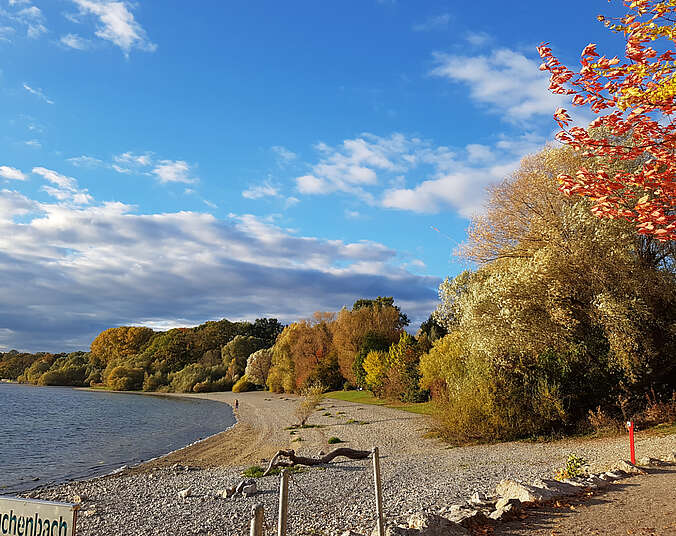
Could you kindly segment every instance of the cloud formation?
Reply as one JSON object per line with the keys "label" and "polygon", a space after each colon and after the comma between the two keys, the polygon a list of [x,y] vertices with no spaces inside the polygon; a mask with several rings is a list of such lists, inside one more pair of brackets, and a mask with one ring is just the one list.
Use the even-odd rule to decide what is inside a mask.
{"label": "cloud formation", "polygon": [[539,70],[539,60],[526,57],[523,53],[506,48],[502,48],[485,55],[467,56],[439,53],[433,55],[436,66],[430,73],[435,76],[468,86],[471,98],[478,103],[487,107],[491,112],[499,114],[506,122],[521,123],[536,116],[551,116],[554,110],[567,101],[565,96],[552,94],[548,89],[548,76]]}
{"label": "cloud formation", "polygon": [[81,16],[89,15],[96,17],[98,23],[95,35],[114,44],[122,50],[125,56],[129,56],[132,49],[137,49],[154,53],[158,46],[150,41],[146,32],[136,20],[132,12],[133,5],[125,1],[95,0],[71,0],[78,6]]}
{"label": "cloud formation", "polygon": [[47,97],[41,89],[37,88],[37,89],[30,86],[26,83],[23,83],[23,88],[28,92],[34,95],[42,100],[48,104],[53,105],[54,101]]}
{"label": "cloud formation", "polygon": [[0,177],[10,180],[17,180],[22,181],[26,180],[26,175],[18,169],[8,166],[0,166]]}
{"label": "cloud formation", "polygon": [[451,16],[448,12],[434,16],[428,17],[424,22],[416,24],[412,26],[413,31],[420,32],[438,30],[442,30],[447,28],[451,20]]}
{"label": "cloud formation", "polygon": [[[358,298],[391,295],[406,306],[406,312],[417,320],[424,319],[435,306],[437,279],[417,276],[396,265],[397,253],[379,243],[363,241],[353,243],[299,236],[271,222],[249,215],[234,215],[223,221],[209,214],[192,212],[137,214],[132,207],[118,202],[96,203],[84,206],[68,202],[40,203],[16,191],[4,190],[0,192],[0,276],[3,281],[3,299],[0,305],[0,325],[6,330],[0,338],[0,349],[65,350],[86,348],[98,332],[111,326],[134,324],[169,325],[180,323],[197,323],[216,318],[247,319],[270,315],[288,323],[318,310],[336,310]],[[33,171],[50,182],[50,186],[66,191],[78,187],[75,179],[43,167]],[[13,220],[22,216],[21,224]]]}

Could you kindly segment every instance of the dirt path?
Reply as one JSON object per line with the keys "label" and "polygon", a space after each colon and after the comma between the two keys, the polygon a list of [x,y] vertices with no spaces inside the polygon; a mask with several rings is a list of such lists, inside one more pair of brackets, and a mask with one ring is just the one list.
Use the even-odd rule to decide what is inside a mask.
{"label": "dirt path", "polygon": [[676,536],[676,467],[650,471],[651,474],[621,481],[611,486],[608,490],[585,499],[555,506],[544,507],[529,511],[528,517],[522,521],[508,523],[499,527],[493,532],[493,536],[617,536],[624,535],[647,536]]}

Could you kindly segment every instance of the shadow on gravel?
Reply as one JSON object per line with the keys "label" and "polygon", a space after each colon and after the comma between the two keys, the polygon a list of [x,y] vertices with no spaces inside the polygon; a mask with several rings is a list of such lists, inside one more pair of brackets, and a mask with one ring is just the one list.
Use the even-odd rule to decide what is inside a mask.
{"label": "shadow on gravel", "polygon": [[[653,532],[653,528],[643,528],[636,530],[629,528],[633,521],[645,517],[645,523],[650,526],[653,506],[657,507],[656,502],[648,498],[648,507],[639,501],[634,503],[635,496],[639,494],[645,495],[647,490],[653,493],[660,494],[658,479],[651,480],[655,475],[670,479],[676,476],[676,468],[651,468],[646,470],[647,475],[616,482],[605,489],[590,491],[581,496],[536,507],[525,509],[520,518],[494,527],[486,527],[483,532],[474,533],[498,536],[538,536],[542,534],[557,536],[598,535],[613,534],[617,532],[606,532],[610,524],[623,524],[621,518],[627,518],[626,529],[616,534],[632,534],[644,536],[663,536],[676,534],[676,526],[674,532]],[[667,486],[673,490],[673,484],[669,481]],[[670,499],[666,498],[670,505]]]}

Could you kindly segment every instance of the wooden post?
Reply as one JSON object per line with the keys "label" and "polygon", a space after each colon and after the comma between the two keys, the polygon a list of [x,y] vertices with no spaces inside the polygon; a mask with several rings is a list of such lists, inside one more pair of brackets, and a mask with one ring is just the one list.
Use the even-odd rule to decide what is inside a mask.
{"label": "wooden post", "polygon": [[262,504],[258,503],[252,507],[252,517],[250,527],[250,536],[264,536],[264,508]]}
{"label": "wooden post", "polygon": [[281,471],[279,506],[278,529],[278,536],[286,536],[288,509],[288,483],[289,477],[287,468]]}
{"label": "wooden post", "polygon": [[373,457],[373,463],[375,487],[376,504],[378,519],[378,536],[385,536],[384,516],[383,511],[382,498],[381,479],[378,447],[373,447],[372,451]]}

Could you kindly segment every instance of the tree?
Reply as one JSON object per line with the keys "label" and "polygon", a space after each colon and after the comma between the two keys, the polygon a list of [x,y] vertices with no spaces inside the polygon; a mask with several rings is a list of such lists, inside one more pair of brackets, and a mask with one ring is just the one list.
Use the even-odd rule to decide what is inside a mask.
{"label": "tree", "polygon": [[91,352],[94,358],[99,360],[103,366],[107,365],[110,361],[117,359],[123,359],[141,352],[148,344],[155,333],[152,329],[144,327],[126,326],[107,329],[98,335],[91,344]]}
{"label": "tree", "polygon": [[341,372],[345,378],[353,384],[357,383],[357,376],[354,369],[354,363],[361,349],[367,334],[371,333],[385,340],[388,345],[397,341],[408,320],[406,316],[402,314],[399,308],[393,305],[393,298],[379,298],[375,300],[357,300],[352,310],[344,308],[339,312],[331,327],[333,335],[333,344],[337,354]]}
{"label": "tree", "polygon": [[223,363],[228,369],[228,378],[234,381],[243,375],[246,368],[248,357],[253,353],[265,347],[265,341],[256,337],[248,336],[238,335],[221,348]]}
{"label": "tree", "polygon": [[[561,129],[556,138],[580,152],[597,165],[595,170],[584,164],[574,172],[559,174],[560,190],[569,195],[581,195],[592,199],[592,212],[599,217],[627,220],[635,224],[638,233],[652,236],[661,241],[676,240],[676,123],[671,119],[675,109],[676,73],[673,45],[676,41],[673,16],[676,6],[673,1],[640,0],[626,1],[628,13],[616,22],[599,15],[599,20],[613,31],[625,34],[625,61],[598,55],[595,44],[590,44],[582,51],[580,71],[574,72],[560,63],[546,43],[537,48],[544,62],[540,68],[550,72],[550,90],[557,94],[573,95],[572,102],[575,106],[588,106],[598,117],[586,128],[575,126],[568,128],[571,120],[565,109],[559,108],[554,116]],[[633,169],[618,169],[614,164],[619,161],[636,163]]]}
{"label": "tree", "polygon": [[264,386],[267,384],[267,380],[272,363],[272,359],[273,353],[272,349],[265,348],[257,351],[251,354],[248,359],[245,374],[250,382],[257,385]]}
{"label": "tree", "polygon": [[576,168],[583,157],[566,148],[548,149],[523,160],[521,168],[510,178],[490,191],[487,212],[475,218],[464,252],[480,266],[474,271],[467,271],[439,286],[441,301],[434,318],[450,332],[420,361],[424,384],[444,401],[446,410],[442,418],[448,429],[464,430],[469,438],[478,433],[485,438],[503,438],[551,431],[576,422],[601,403],[608,408],[620,393],[640,400],[651,387],[668,395],[676,384],[676,365],[671,357],[676,350],[676,280],[673,253],[668,244],[637,235],[629,222],[596,218],[591,214],[587,198],[561,196],[555,176]]}

